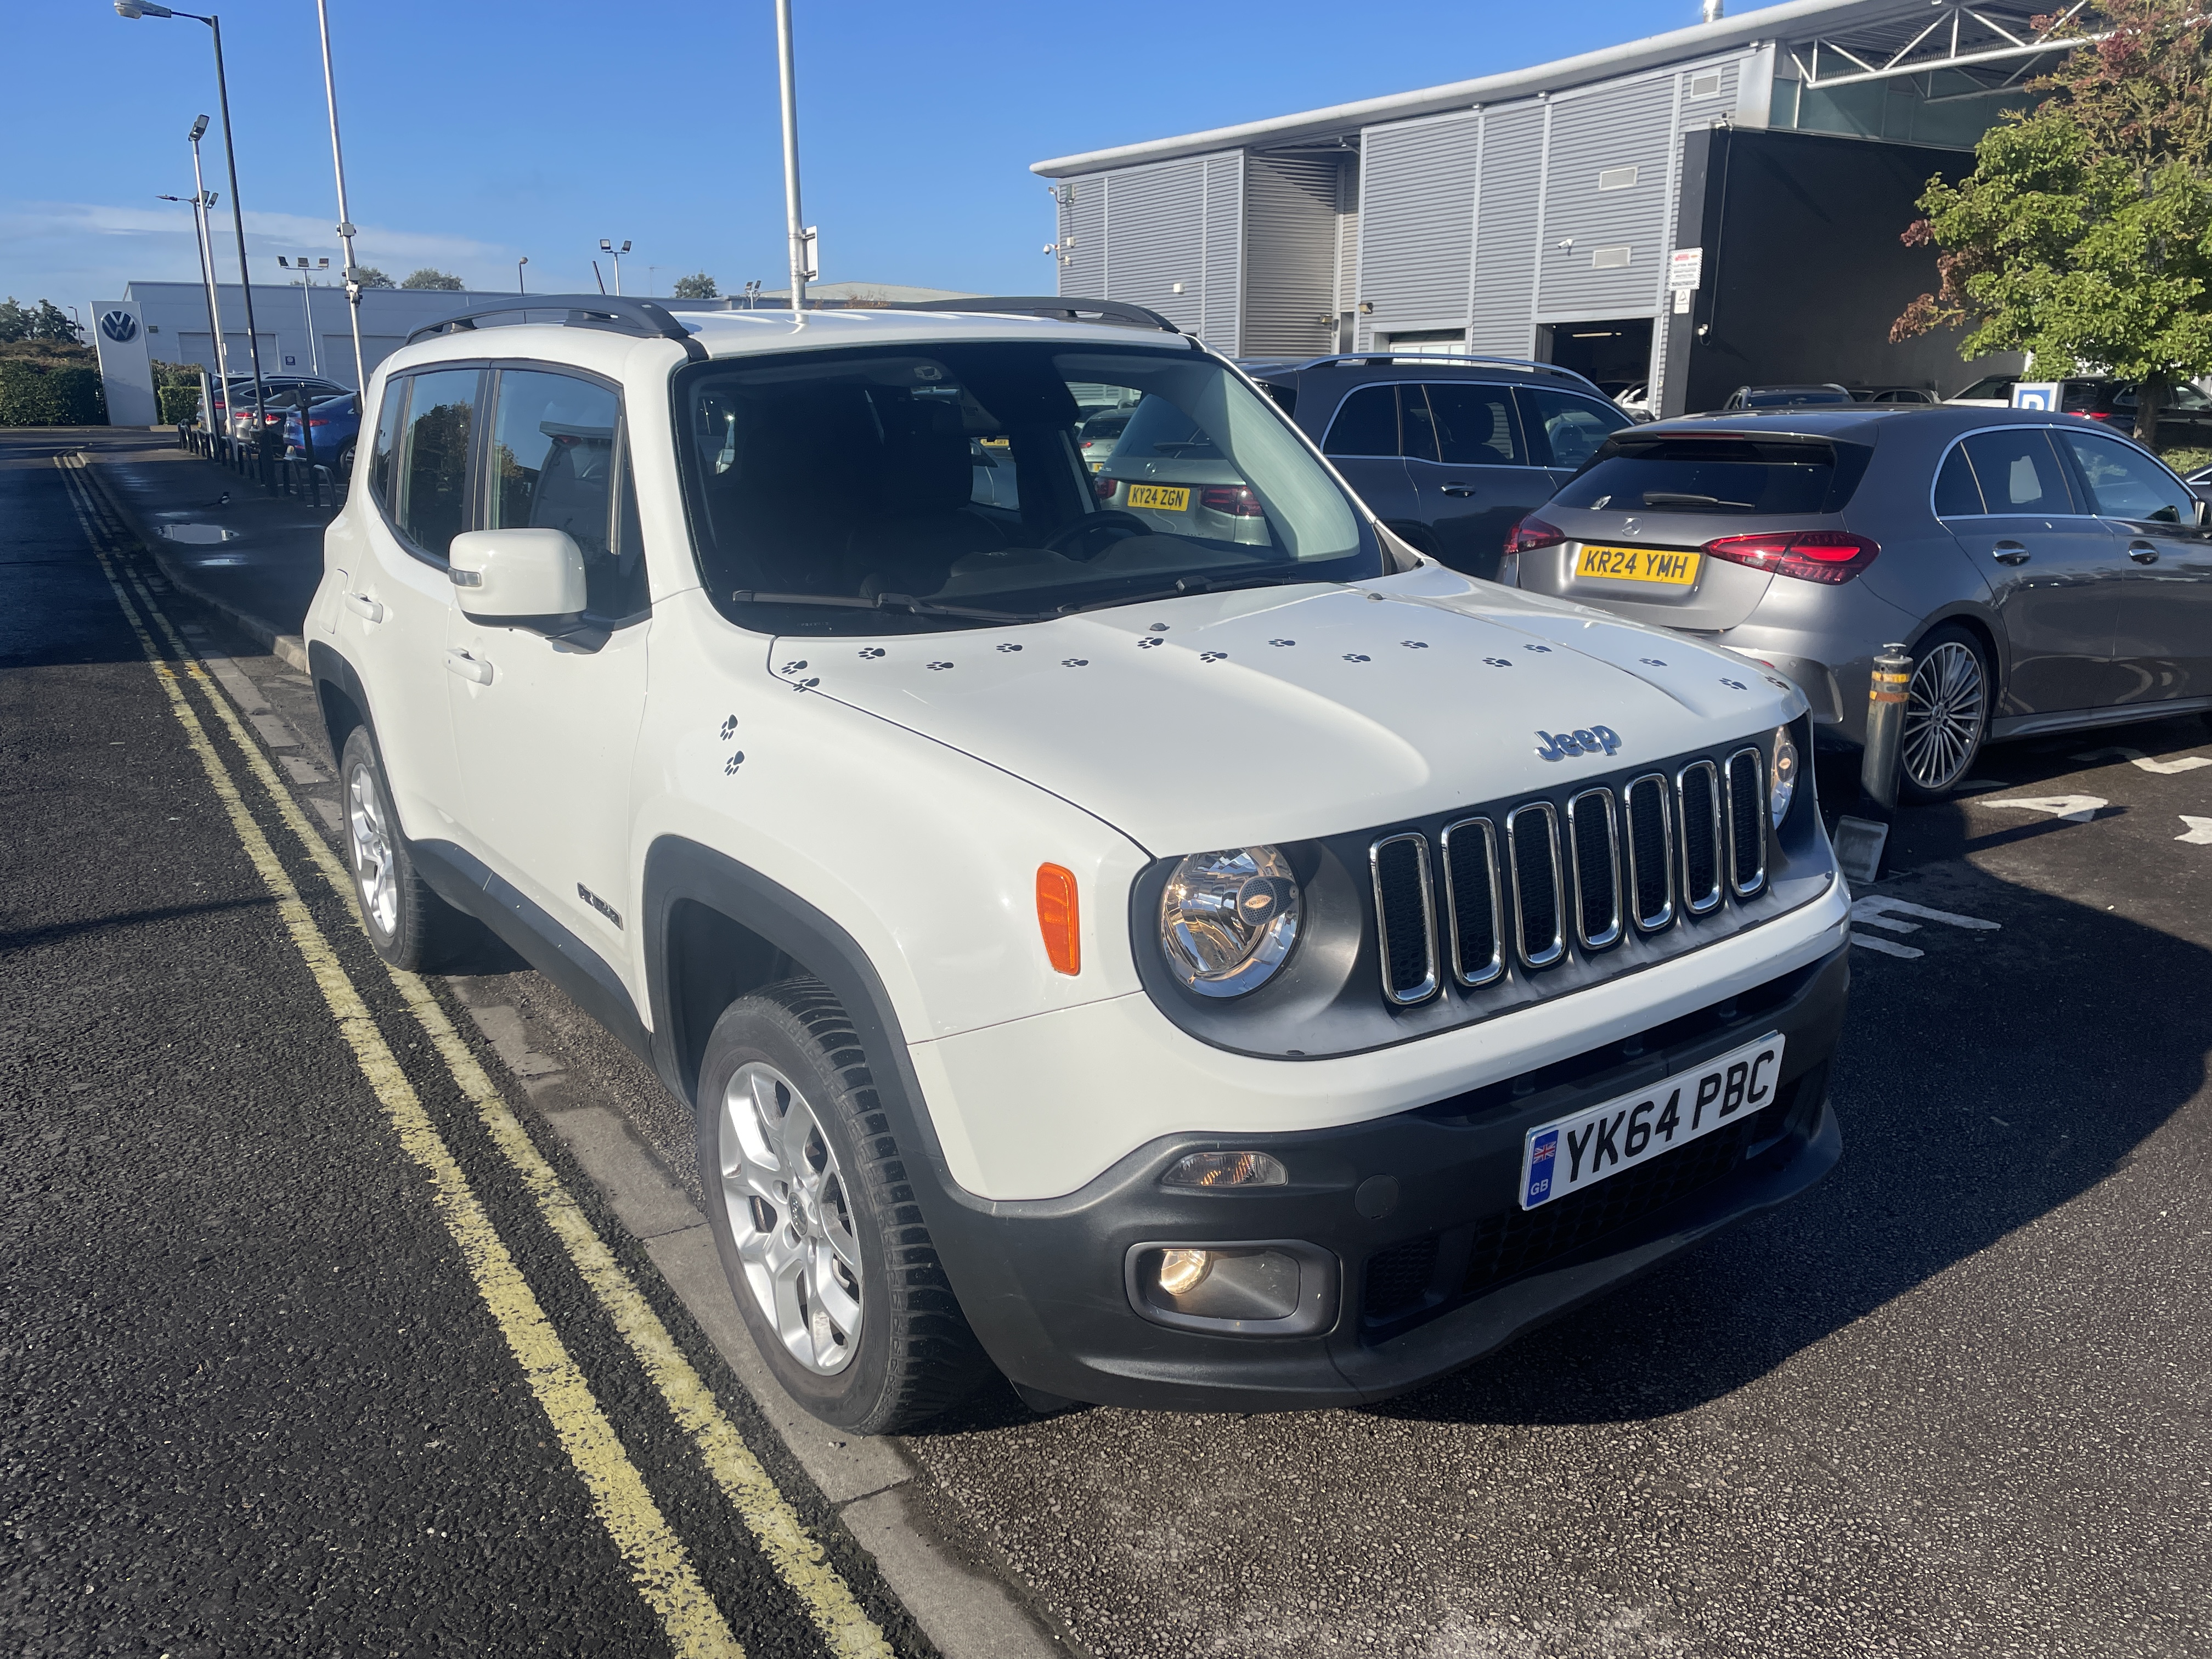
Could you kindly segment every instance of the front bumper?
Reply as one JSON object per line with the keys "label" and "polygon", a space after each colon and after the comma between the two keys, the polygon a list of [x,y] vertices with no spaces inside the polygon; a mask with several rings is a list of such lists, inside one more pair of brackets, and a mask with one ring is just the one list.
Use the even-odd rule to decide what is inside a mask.
{"label": "front bumper", "polygon": [[[1841,1157],[1841,1136],[1824,1096],[1849,990],[1846,946],[1767,983],[1631,1038],[1449,1100],[1361,1124],[1288,1134],[1173,1135],[1147,1144],[1066,1198],[956,1207],[936,1221],[942,1255],[970,1325],[1002,1371],[1032,1389],[1093,1403],[1134,1407],[1249,1411],[1363,1403],[1400,1393],[1453,1370],[1745,1215],[1784,1202],[1820,1179]],[[1777,1100],[1756,1116],[1531,1212],[1515,1201],[1524,1130],[1694,1066],[1772,1030],[1788,1039]],[[1137,1311],[1129,1270],[1132,1250],[1167,1241],[1216,1246],[1272,1242],[1301,1247],[1328,1279],[1327,1317],[1305,1334],[1254,1335],[1169,1327]],[[1162,1188],[1161,1173],[1190,1151],[1266,1150],[1286,1165],[1288,1186],[1223,1190]]]}

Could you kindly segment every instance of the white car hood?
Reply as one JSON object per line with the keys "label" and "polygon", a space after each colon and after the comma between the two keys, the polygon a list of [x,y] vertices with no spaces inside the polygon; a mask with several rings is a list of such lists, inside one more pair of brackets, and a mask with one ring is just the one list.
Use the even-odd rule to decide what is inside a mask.
{"label": "white car hood", "polygon": [[[1040,786],[1116,827],[1157,856],[1375,828],[1762,733],[1803,710],[1804,698],[1789,681],[1662,630],[1427,567],[1367,584],[1248,590],[1087,613],[1051,622],[938,635],[775,641],[768,667],[778,679],[902,726]],[[1616,753],[1562,754],[1542,736],[1601,727],[1620,738]]]}

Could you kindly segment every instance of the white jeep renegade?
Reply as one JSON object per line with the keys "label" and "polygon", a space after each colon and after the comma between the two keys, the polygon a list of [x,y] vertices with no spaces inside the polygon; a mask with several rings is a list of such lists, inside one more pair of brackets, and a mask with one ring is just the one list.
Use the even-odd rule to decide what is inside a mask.
{"label": "white jeep renegade", "polygon": [[[307,632],[371,939],[389,961],[428,966],[488,926],[633,1047],[695,1110],[712,1223],[742,1315],[785,1386],[822,1418],[867,1432],[915,1424],[997,1366],[1030,1401],[1249,1410],[1372,1401],[1434,1377],[1822,1176],[1840,1155],[1825,1083],[1846,998],[1846,896],[1811,796],[1805,699],[1734,657],[1591,611],[1467,579],[1395,543],[1252,381],[1150,313],[1097,301],[1025,301],[850,312],[690,313],[599,297],[531,300],[519,323],[475,312],[417,335],[373,377],[358,485],[333,527]],[[1086,470],[1079,433],[1104,410],[1126,415],[1109,472]]]}

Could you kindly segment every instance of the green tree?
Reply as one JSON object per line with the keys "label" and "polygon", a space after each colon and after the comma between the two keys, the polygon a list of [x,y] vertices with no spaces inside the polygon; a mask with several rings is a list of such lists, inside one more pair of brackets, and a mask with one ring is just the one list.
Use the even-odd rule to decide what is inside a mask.
{"label": "green tree", "polygon": [[359,285],[364,289],[392,289],[397,285],[389,275],[379,268],[372,267],[360,267]]}
{"label": "green tree", "polygon": [[31,319],[31,330],[28,337],[38,340],[74,344],[82,343],[82,331],[80,325],[71,320],[64,309],[43,298]]}
{"label": "green tree", "polygon": [[401,281],[399,286],[404,289],[459,291],[465,285],[459,276],[428,267],[418,268]]}
{"label": "green tree", "polygon": [[33,313],[25,308],[11,295],[0,306],[0,343],[15,343],[30,338]]}
{"label": "green tree", "polygon": [[1949,325],[1969,328],[1961,355],[2027,351],[2039,377],[2057,378],[2094,366],[2139,385],[2135,435],[2150,444],[2172,386],[2212,368],[2212,16],[2195,9],[2194,0],[2106,0],[2104,40],[2086,44],[2032,88],[2049,95],[2032,112],[2008,115],[1982,138],[1973,174],[1955,186],[1934,179],[1918,204],[1926,217],[1904,233],[1906,244],[1939,248],[1939,291],[1917,297],[1892,328],[1893,341]]}
{"label": "green tree", "polygon": [[720,297],[716,281],[711,275],[702,270],[691,275],[679,277],[673,285],[672,296],[684,299],[709,299]]}

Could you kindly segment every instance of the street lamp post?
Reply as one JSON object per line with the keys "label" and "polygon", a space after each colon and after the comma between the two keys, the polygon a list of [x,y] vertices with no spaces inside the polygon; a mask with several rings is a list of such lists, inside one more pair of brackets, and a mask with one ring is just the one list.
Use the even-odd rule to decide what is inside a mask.
{"label": "street lamp post", "polygon": [[339,219],[336,230],[343,246],[344,276],[356,367],[356,397],[366,394],[366,373],[360,320],[361,284],[354,244],[356,230],[350,220],[347,204],[326,0],[317,0],[331,131]]}
{"label": "street lamp post", "polygon": [[633,244],[629,239],[622,242],[619,248],[615,247],[610,239],[603,239],[599,242],[602,251],[610,252],[612,257],[615,269],[615,291],[617,297],[623,294],[621,276],[620,260],[622,256],[629,252]]}
{"label": "street lamp post", "polygon": [[[205,199],[203,192],[197,191],[189,198],[165,194],[158,195],[156,199],[191,205],[194,210],[196,251],[198,256],[203,278],[204,297],[208,302],[212,347],[216,350],[217,360],[215,372],[219,379],[222,374],[221,340],[210,260],[204,218]],[[211,424],[213,416],[211,409],[201,411],[203,421]]]}
{"label": "street lamp post", "polygon": [[526,289],[523,268],[529,263],[528,256],[520,256],[517,261],[518,280],[518,294],[526,294]]}
{"label": "street lamp post", "polygon": [[[207,292],[216,374],[224,390],[224,417],[226,427],[230,424],[229,392],[230,376],[228,366],[227,343],[220,319],[219,291],[215,270],[209,214],[216,201],[216,194],[204,189],[199,147],[209,121],[204,113],[197,118],[190,133],[196,189],[196,221]],[[212,422],[212,410],[202,412]]]}
{"label": "street lamp post", "polygon": [[258,446],[265,441],[265,394],[251,290],[251,283],[235,166],[234,144],[229,112],[219,20],[216,15],[201,15],[152,3],[150,0],[113,0],[117,15],[132,21],[144,17],[181,18],[200,21],[210,27],[217,76],[219,108],[223,120],[226,155],[246,321],[249,356],[254,385],[255,428]]}
{"label": "street lamp post", "polygon": [[[319,348],[313,314],[310,293],[312,267],[304,254],[289,264],[286,257],[279,255],[277,259],[281,269],[295,269],[301,272],[303,304],[303,318],[310,346],[311,372],[319,376],[320,373]],[[326,271],[330,264],[327,256],[318,259],[316,266]]]}

